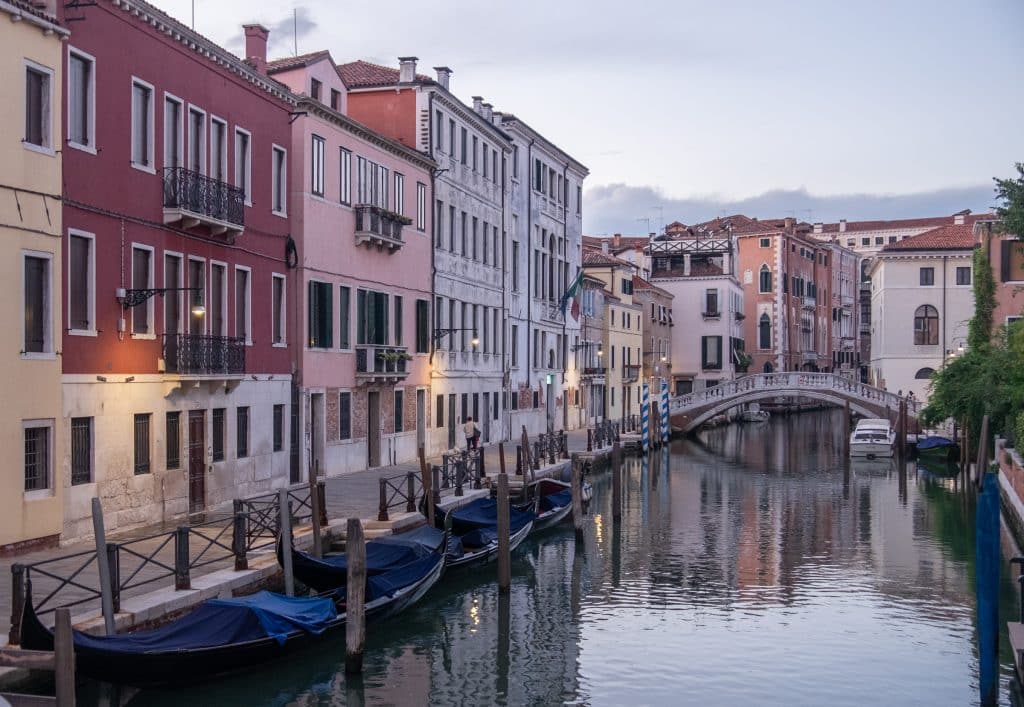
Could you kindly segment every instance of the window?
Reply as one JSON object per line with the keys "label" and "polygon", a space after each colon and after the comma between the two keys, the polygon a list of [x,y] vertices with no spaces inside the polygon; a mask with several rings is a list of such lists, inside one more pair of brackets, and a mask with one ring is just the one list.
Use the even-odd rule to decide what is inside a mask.
{"label": "window", "polygon": [[631,279],[623,278],[621,282],[621,289],[623,294],[633,295],[633,285]]}
{"label": "window", "polygon": [[443,113],[439,110],[435,110],[435,119],[433,127],[435,149],[443,151]]}
{"label": "window", "polygon": [[403,297],[396,295],[394,298],[394,343],[397,346],[403,346]]}
{"label": "window", "polygon": [[95,141],[95,60],[90,56],[74,49],[69,49],[68,98],[68,138],[71,145],[93,150]]}
{"label": "window", "polygon": [[95,333],[94,313],[95,309],[95,282],[94,239],[93,235],[71,230],[69,234],[68,293],[69,330],[73,333]]}
{"label": "window", "polygon": [[133,437],[134,441],[134,473],[137,475],[149,473],[151,470],[150,457],[150,423],[151,415],[147,413],[134,415]]}
{"label": "window", "polygon": [[311,191],[314,195],[322,197],[324,192],[325,142],[323,138],[316,135],[312,135],[311,174]]}
{"label": "window", "polygon": [[478,241],[479,219],[475,215],[472,219],[472,234],[471,232],[472,241],[471,256],[473,260],[478,260]]}
{"label": "window", "polygon": [[351,203],[351,162],[352,152],[344,148],[340,148],[340,202],[347,205]]}
{"label": "window", "polygon": [[404,403],[404,391],[400,389],[396,389],[394,392],[394,417],[393,421],[394,425],[393,431],[396,433],[403,432],[404,423],[404,417],[403,413]]}
{"label": "window", "polygon": [[956,267],[956,285],[971,285],[971,266]]}
{"label": "window", "polygon": [[759,275],[759,291],[762,293],[770,293],[772,290],[772,275],[770,270],[767,265],[762,265]]}
{"label": "window", "polygon": [[236,265],[235,274],[235,336],[241,339],[247,344],[252,344],[251,331],[251,299],[250,270]]}
{"label": "window", "polygon": [[473,171],[477,171],[478,167],[478,137],[474,135],[472,138],[472,156],[471,167]]}
{"label": "window", "polygon": [[311,82],[311,86],[310,95],[312,99],[319,101],[321,100],[322,90],[322,82],[312,77]]}
{"label": "window", "polygon": [[152,171],[154,167],[152,155],[153,137],[153,113],[152,98],[153,90],[152,86],[134,78],[132,83],[131,126],[131,165]]}
{"label": "window", "polygon": [[250,204],[252,199],[251,186],[251,135],[246,131],[236,127],[235,131],[234,174],[234,184],[243,191],[245,203]]}
{"label": "window", "polygon": [[511,325],[511,336],[510,334],[511,342],[510,341],[511,348],[511,367],[518,367],[518,325]]}
{"label": "window", "polygon": [[888,243],[896,243],[897,241],[897,237],[895,236],[889,236],[888,239]]}
{"label": "window", "polygon": [[272,437],[273,451],[277,452],[283,450],[284,414],[284,405],[278,404],[273,406]]}
{"label": "window", "polygon": [[464,210],[461,214],[461,249],[460,254],[464,256],[468,255],[468,215]]}
{"label": "window", "polygon": [[869,237],[863,237],[861,240],[861,245],[864,246],[870,246],[870,242],[871,242]]}
{"label": "window", "polygon": [[339,440],[345,440],[351,439],[351,392],[339,392]]}
{"label": "window", "polygon": [[449,206],[449,251],[455,252],[456,235],[455,237],[456,229],[456,210],[454,206]]}
{"label": "window", "polygon": [[918,370],[915,374],[914,378],[919,379],[928,380],[935,373],[934,369],[929,367],[925,367]]}
{"label": "window", "polygon": [[875,245],[883,245],[884,243],[884,237],[879,236],[874,238]]}
{"label": "window", "polygon": [[430,334],[429,330],[430,326],[429,315],[429,302],[426,300],[416,300],[416,353],[427,353],[429,350]]}
{"label": "window", "polygon": [[[132,287],[136,289],[148,289],[153,287],[152,250],[146,247],[132,246]],[[137,335],[150,335],[154,333],[152,328],[153,310],[153,297],[144,302],[132,308],[132,334]]]}
{"label": "window", "polygon": [[337,111],[341,110],[341,92],[335,89],[331,89],[330,94],[330,106],[333,110]]}
{"label": "window", "polygon": [[449,155],[454,159],[456,144],[456,125],[454,119],[449,119]]}
{"label": "window", "polygon": [[225,408],[215,408],[212,412],[212,461],[217,462],[224,460],[225,440]]}
{"label": "window", "polygon": [[487,180],[489,172],[488,167],[489,149],[487,143],[483,141],[482,146],[482,177]]}
{"label": "window", "polygon": [[1000,242],[1000,282],[1018,282],[1024,279],[1024,244],[1019,240],[1005,239]]}
{"label": "window", "polygon": [[167,470],[174,469],[180,468],[180,448],[181,444],[180,429],[180,412],[167,412],[165,422],[166,432],[165,436],[166,454],[166,466]]}
{"label": "window", "polygon": [[468,133],[466,127],[461,127],[460,146],[460,160],[462,165],[467,165],[467,149]]}
{"label": "window", "polygon": [[184,157],[183,132],[184,128],[183,121],[183,102],[175,97],[165,94],[164,109],[163,156],[165,169],[176,169],[182,166]]}
{"label": "window", "polygon": [[499,171],[498,159],[498,155],[497,150],[492,150],[492,180],[495,184],[499,184],[499,179],[501,175]]}
{"label": "window", "polygon": [[938,314],[936,308],[930,305],[922,305],[915,310],[914,321],[914,341],[915,345],[938,345]]}
{"label": "window", "polygon": [[[188,286],[195,289],[190,294],[190,306],[196,306],[205,301],[205,264],[202,260],[190,258],[188,262]],[[194,335],[203,334],[205,329],[206,316],[190,316],[186,315],[188,319],[188,333]]]}
{"label": "window", "polygon": [[721,357],[722,351],[722,336],[702,336],[702,369],[722,369],[722,361]]}
{"label": "window", "polygon": [[771,238],[761,238],[759,241],[759,247],[764,248],[769,248],[771,244]]}
{"label": "window", "polygon": [[310,280],[309,285],[308,323],[310,348],[330,348],[332,344],[332,303],[332,284]]}
{"label": "window", "polygon": [[441,429],[444,425],[444,396],[440,394],[436,396],[436,408],[435,413],[436,427]]}
{"label": "window", "polygon": [[383,208],[388,208],[388,170],[384,167],[361,157],[357,157],[357,203],[362,204],[374,205]]}
{"label": "window", "polygon": [[350,288],[345,286],[339,287],[340,295],[339,345],[340,349],[351,349],[350,330]]}
{"label": "window", "polygon": [[934,267],[921,267],[919,271],[919,284],[922,286],[934,286]]}
{"label": "window", "polygon": [[426,223],[426,185],[418,182],[417,185],[417,206],[416,229],[422,232],[425,231]]}
{"label": "window", "polygon": [[516,241],[512,241],[511,278],[511,290],[514,292],[520,292],[519,277],[519,243]]}
{"label": "window", "polygon": [[71,418],[71,485],[77,485],[92,482],[93,455],[92,450],[92,424],[93,418],[89,417]]}
{"label": "window", "polygon": [[705,298],[705,314],[710,315],[719,315],[718,291],[716,288],[706,289]]}
{"label": "window", "polygon": [[404,177],[401,173],[395,172],[394,175],[394,193],[393,197],[394,203],[394,211],[399,214],[404,215]]}
{"label": "window", "polygon": [[283,345],[285,342],[285,311],[284,307],[285,287],[285,280],[283,276],[274,274],[272,278],[272,343],[275,345]]}
{"label": "window", "polygon": [[24,422],[24,491],[39,491],[51,488],[50,483],[52,422]]}
{"label": "window", "polygon": [[359,289],[357,293],[357,345],[387,345],[388,339],[389,296],[383,293]]}
{"label": "window", "polygon": [[435,240],[435,244],[438,249],[443,248],[443,241],[442,237],[443,231],[443,222],[444,210],[442,200],[436,200],[435,205],[433,229]]}
{"label": "window", "polygon": [[209,320],[209,333],[213,336],[224,337],[227,333],[226,321],[227,317],[226,305],[227,301],[227,288],[226,265],[211,263],[210,274],[210,297],[207,306],[207,316]]}
{"label": "window", "polygon": [[582,207],[582,187],[577,185],[576,192],[576,212],[577,216],[581,215]]}
{"label": "window", "polygon": [[248,456],[249,452],[249,407],[238,407],[236,410],[236,457],[240,459]]}
{"label": "window", "polygon": [[758,331],[759,335],[758,344],[761,349],[771,349],[771,323],[769,315],[767,313],[763,313],[759,320]]}
{"label": "window", "polygon": [[190,105],[188,113],[188,153],[187,168],[192,171],[206,174],[206,158],[205,112]]}
{"label": "window", "polygon": [[286,150],[275,145],[272,149],[272,213],[279,215],[284,215],[287,209],[286,194],[287,165],[286,163],[287,155]]}
{"label": "window", "polygon": [[210,152],[210,176],[217,181],[228,182],[227,167],[227,125],[223,120],[216,118],[211,118]]}

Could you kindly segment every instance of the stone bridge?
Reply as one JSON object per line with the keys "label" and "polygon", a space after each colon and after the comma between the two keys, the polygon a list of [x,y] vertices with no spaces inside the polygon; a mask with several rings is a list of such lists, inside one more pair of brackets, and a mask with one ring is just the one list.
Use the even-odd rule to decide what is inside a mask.
{"label": "stone bridge", "polygon": [[[783,397],[799,397],[843,407],[848,402],[852,412],[868,417],[895,419],[901,398],[896,394],[834,374],[805,372],[784,372],[749,375],[705,389],[670,399],[669,408],[672,426],[685,432],[693,431],[705,422],[739,405]],[[921,409],[920,401],[907,401],[907,416],[916,419]]]}

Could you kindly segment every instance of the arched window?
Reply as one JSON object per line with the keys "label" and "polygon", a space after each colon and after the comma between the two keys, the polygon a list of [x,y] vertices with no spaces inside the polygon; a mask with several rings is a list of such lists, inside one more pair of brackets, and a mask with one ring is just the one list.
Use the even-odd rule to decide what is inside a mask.
{"label": "arched window", "polygon": [[930,305],[922,305],[915,310],[914,321],[914,341],[915,345],[938,345],[938,340],[939,323],[938,314],[936,308]]}
{"label": "arched window", "polygon": [[763,367],[763,372],[766,373],[773,373],[773,366],[771,362],[765,362],[764,366]]}
{"label": "arched window", "polygon": [[759,348],[764,349],[771,349],[771,324],[769,315],[767,313],[763,313],[760,318],[758,327],[759,335]]}
{"label": "arched window", "polygon": [[767,265],[762,265],[759,276],[759,291],[762,293],[770,293],[772,290],[772,275],[770,270]]}
{"label": "arched window", "polygon": [[927,367],[918,370],[915,374],[914,379],[930,379],[933,374],[935,373],[934,369]]}

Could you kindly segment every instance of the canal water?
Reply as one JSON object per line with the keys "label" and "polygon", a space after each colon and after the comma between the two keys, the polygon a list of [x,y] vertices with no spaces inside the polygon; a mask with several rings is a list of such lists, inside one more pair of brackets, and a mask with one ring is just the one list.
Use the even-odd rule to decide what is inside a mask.
{"label": "canal water", "polygon": [[[903,475],[888,461],[848,465],[842,454],[841,413],[817,412],[710,430],[699,439],[673,442],[670,454],[655,456],[649,465],[627,457],[621,522],[612,519],[610,475],[598,472],[592,478],[595,490],[582,551],[577,552],[570,525],[524,543],[514,557],[511,596],[499,599],[494,568],[446,577],[418,606],[368,631],[364,678],[346,682],[342,671],[344,639],[237,678],[186,690],[111,693],[95,685],[104,703],[140,705],[734,705],[966,705],[978,703],[978,664],[975,627],[973,505],[946,480],[911,469]],[[1003,635],[1001,701],[1018,703],[1011,681],[1010,655]],[[1000,620],[1017,615],[1015,588],[1003,579]]]}

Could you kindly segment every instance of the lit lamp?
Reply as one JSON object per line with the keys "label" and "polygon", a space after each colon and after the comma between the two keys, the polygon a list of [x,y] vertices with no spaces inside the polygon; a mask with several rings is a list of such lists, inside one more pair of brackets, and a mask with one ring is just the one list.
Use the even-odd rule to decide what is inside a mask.
{"label": "lit lamp", "polygon": [[115,296],[124,310],[129,309],[144,303],[157,294],[162,297],[169,292],[180,292],[193,291],[200,292],[192,308],[192,312],[197,315],[205,314],[205,308],[203,304],[203,289],[198,287],[188,287],[182,288],[172,287],[170,288],[150,288],[136,289],[116,288]]}
{"label": "lit lamp", "polygon": [[192,303],[191,311],[194,316],[200,317],[205,315],[204,293],[202,288],[191,288],[197,292]]}
{"label": "lit lamp", "polygon": [[471,331],[472,335],[471,343],[473,347],[477,347],[479,344],[479,340],[476,328],[436,328],[433,333],[433,339],[435,347],[439,344],[441,340],[445,336],[456,332]]}

